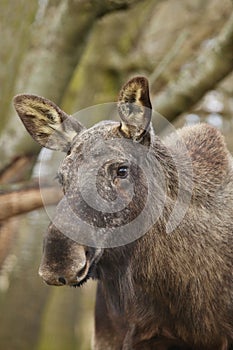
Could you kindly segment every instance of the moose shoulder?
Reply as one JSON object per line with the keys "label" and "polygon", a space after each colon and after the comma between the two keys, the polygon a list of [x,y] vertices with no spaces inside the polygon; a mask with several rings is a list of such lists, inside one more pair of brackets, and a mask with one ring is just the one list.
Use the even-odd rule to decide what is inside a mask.
{"label": "moose shoulder", "polygon": [[119,96],[118,107],[121,122],[102,122],[89,129],[84,128],[79,122],[61,110],[52,102],[34,95],[17,95],[14,100],[15,107],[27,130],[41,146],[67,152],[58,172],[59,178],[64,190],[64,196],[57,208],[57,219],[49,225],[44,241],[43,256],[39,272],[47,284],[79,286],[91,278],[98,279],[98,285],[95,316],[95,349],[128,350],[164,349],[221,350],[233,349],[233,219],[233,163],[220,132],[207,124],[184,127],[162,141],[154,132],[151,123],[151,105],[147,79],[137,76],[123,86]]}

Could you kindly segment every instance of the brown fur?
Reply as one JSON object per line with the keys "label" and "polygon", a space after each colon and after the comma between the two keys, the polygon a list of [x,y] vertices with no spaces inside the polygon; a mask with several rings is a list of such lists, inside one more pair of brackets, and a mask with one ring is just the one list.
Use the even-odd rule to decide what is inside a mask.
{"label": "brown fur", "polygon": [[[158,223],[143,237],[130,246],[113,251],[105,252],[99,265],[103,291],[112,314],[124,315],[123,319],[135,325],[133,349],[153,349],[162,338],[164,332],[171,335],[171,339],[175,337],[179,348],[202,349],[227,349],[233,338],[232,321],[233,323],[232,306],[233,295],[232,286],[232,249],[233,225],[231,220],[233,200],[233,177],[232,160],[226,148],[222,137],[216,129],[206,125],[199,125],[192,127],[184,128],[180,132],[187,146],[192,161],[194,186],[193,190],[192,203],[179,227],[170,235],[164,234],[166,217],[161,217]],[[167,142],[173,153],[176,151],[171,137]],[[121,261],[122,267],[116,266],[116,261]],[[148,342],[154,345],[144,345],[146,338]],[[164,163],[166,167],[167,161],[167,154]],[[171,177],[171,187],[173,184],[173,177]],[[111,274],[115,277],[109,281]],[[182,345],[181,338],[186,344]]]}
{"label": "brown fur", "polygon": [[[90,277],[98,279],[98,286],[95,316],[96,320],[95,343],[95,350],[137,350],[142,349],[173,350],[177,349],[196,350],[230,350],[233,346],[233,221],[233,163],[220,132],[204,123],[178,130],[179,139],[173,134],[163,141],[153,133],[152,127],[148,123],[152,114],[146,112],[146,108],[150,108],[148,86],[145,78],[139,77],[133,79],[124,86],[120,94],[119,109],[123,124],[108,122],[98,124],[86,131],[76,123],[77,136],[71,142],[66,133],[66,148],[62,135],[56,134],[54,139],[50,128],[45,129],[44,125],[51,122],[47,112],[43,113],[43,108],[36,108],[33,119],[37,118],[37,122],[29,122],[27,114],[29,96],[25,97],[25,105],[22,96],[16,102],[16,108],[32,136],[39,142],[38,131],[45,130],[53,146],[60,142],[62,150],[70,148],[69,154],[62,163],[59,174],[69,205],[67,209],[63,203],[60,220],[65,222],[70,231],[82,231],[82,227],[72,223],[71,210],[76,211],[83,220],[103,228],[107,238],[111,227],[123,226],[138,215],[144,206],[147,192],[147,185],[140,167],[131,164],[129,178],[135,182],[134,196],[126,211],[122,209],[120,217],[114,214],[104,215],[87,205],[80,195],[76,179],[78,170],[86,160],[92,159],[97,161],[101,150],[98,146],[98,140],[120,140],[112,145],[112,159],[111,169],[115,175],[119,164],[114,159],[129,158],[127,148],[119,142],[126,137],[133,145],[135,140],[151,150],[147,163],[154,177],[155,190],[152,194],[153,203],[157,205],[163,202],[163,193],[155,164],[159,164],[165,177],[165,202],[159,217],[152,227],[140,238],[124,246],[112,248],[91,248],[77,243],[62,234],[56,227],[55,223],[50,225],[46,235],[43,258],[40,269],[40,273],[47,283],[58,285],[81,285]],[[115,195],[128,195],[121,184],[121,179],[104,174],[106,169],[102,166],[97,177],[97,189],[103,198],[113,200]],[[182,200],[187,210],[179,224],[168,234],[167,226],[179,195],[180,180],[184,186]],[[86,174],[84,181],[87,196],[89,186],[90,174]],[[60,115],[60,110],[44,100],[47,108],[51,109]],[[67,133],[72,124],[62,129]],[[150,209],[145,218],[145,225],[150,215]],[[41,97],[37,101],[41,106]],[[48,146],[45,137],[43,143]],[[94,153],[97,158],[90,158]],[[186,196],[190,201],[185,202]],[[30,115],[34,114],[31,108]]]}

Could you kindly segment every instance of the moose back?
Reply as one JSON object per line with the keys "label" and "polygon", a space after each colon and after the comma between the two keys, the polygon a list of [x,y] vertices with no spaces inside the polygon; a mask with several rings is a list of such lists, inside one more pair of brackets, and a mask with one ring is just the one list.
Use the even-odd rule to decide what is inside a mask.
{"label": "moose back", "polygon": [[44,251],[39,273],[47,284],[59,286],[80,286],[90,278],[97,279],[98,283],[95,316],[95,349],[125,350],[130,349],[159,349],[227,350],[233,347],[233,173],[232,158],[219,131],[206,124],[185,127],[163,140],[154,132],[151,122],[152,110],[147,79],[143,77],[135,77],[124,85],[119,95],[118,106],[120,122],[106,121],[87,129],[47,99],[35,95],[19,94],[13,99],[16,110],[29,133],[42,146],[67,153],[58,171],[58,177],[64,192],[64,197],[58,205],[55,220],[49,224],[44,240]]}

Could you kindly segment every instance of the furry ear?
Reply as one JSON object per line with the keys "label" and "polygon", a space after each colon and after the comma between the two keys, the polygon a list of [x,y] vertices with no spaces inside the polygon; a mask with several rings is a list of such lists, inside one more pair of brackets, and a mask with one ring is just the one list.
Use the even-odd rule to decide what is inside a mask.
{"label": "furry ear", "polygon": [[145,134],[148,130],[151,120],[152,108],[150,99],[149,94],[149,89],[148,80],[144,77],[135,77],[129,81],[125,84],[120,92],[118,102],[118,111],[122,121],[121,129],[124,134],[128,137],[132,138],[136,141],[140,141]]}
{"label": "furry ear", "polygon": [[70,148],[70,144],[72,140],[83,128],[81,124],[73,118],[69,116],[52,102],[42,97],[35,95],[21,94],[14,97],[13,103],[15,108],[25,127],[30,134],[41,146],[55,150],[66,151]]}

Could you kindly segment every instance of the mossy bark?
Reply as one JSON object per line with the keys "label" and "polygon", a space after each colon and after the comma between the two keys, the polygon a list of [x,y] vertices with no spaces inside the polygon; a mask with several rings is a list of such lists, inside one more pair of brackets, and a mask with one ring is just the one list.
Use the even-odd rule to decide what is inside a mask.
{"label": "mossy bark", "polygon": [[[23,27],[23,34],[18,37],[18,45],[20,49],[24,47],[24,41],[27,40],[27,54],[23,55],[24,51],[19,50],[19,55],[23,56],[21,60],[13,62],[15,73],[17,68],[17,77],[14,73],[14,85],[12,82],[10,92],[14,90],[13,94],[25,92],[42,95],[50,99],[59,104],[70,80],[74,70],[79,62],[86,47],[89,35],[96,21],[103,16],[110,12],[127,8],[140,0],[119,0],[105,1],[95,0],[79,1],[69,0],[65,1],[59,0],[49,0],[46,6],[40,15],[35,16],[35,8],[29,18],[33,24],[31,27],[29,19],[26,26]],[[12,108],[9,99],[14,96],[8,97],[6,104],[6,115],[2,116],[3,120],[7,121],[0,130],[1,134],[0,155],[0,168],[3,168],[9,160],[20,154],[38,153],[39,148],[26,134],[21,124]],[[14,17],[20,22],[24,16],[20,13],[16,12]],[[14,12],[14,4],[13,1],[9,3],[9,11]],[[28,2],[24,1],[24,8]],[[18,27],[15,28],[17,34]],[[8,107],[10,109],[7,114]]]}

